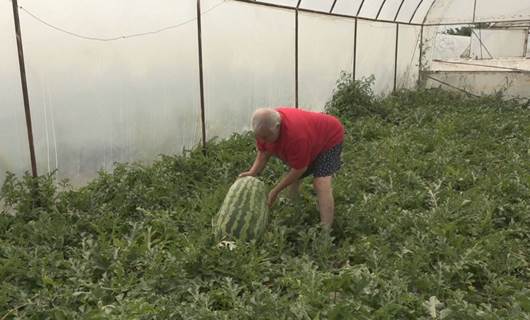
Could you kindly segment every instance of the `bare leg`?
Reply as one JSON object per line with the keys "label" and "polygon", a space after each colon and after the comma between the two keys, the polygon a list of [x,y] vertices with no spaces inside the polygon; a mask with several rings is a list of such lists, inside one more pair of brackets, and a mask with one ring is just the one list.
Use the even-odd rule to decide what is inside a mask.
{"label": "bare leg", "polygon": [[327,176],[325,177],[318,177],[314,178],[313,183],[314,189],[317,194],[318,204],[321,220],[321,224],[325,226],[331,227],[334,217],[334,200],[332,190],[332,176]]}

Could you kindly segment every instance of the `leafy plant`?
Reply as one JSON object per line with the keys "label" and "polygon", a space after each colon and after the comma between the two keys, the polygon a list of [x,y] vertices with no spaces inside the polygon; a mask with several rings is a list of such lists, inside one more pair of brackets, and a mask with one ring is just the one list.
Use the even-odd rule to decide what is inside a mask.
{"label": "leafy plant", "polygon": [[[374,97],[370,79],[354,82],[345,74],[326,110],[342,119],[347,131],[343,154],[343,167],[333,182],[337,217],[331,234],[318,226],[319,215],[309,181],[303,184],[300,202],[280,198],[262,242],[235,242],[229,246],[218,246],[211,234],[211,222],[236,174],[247,169],[256,154],[251,134],[236,134],[228,139],[208,142],[206,155],[198,147],[180,156],[163,156],[151,165],[118,164],[112,172],[102,172],[87,185],[77,189],[56,183],[54,174],[35,179],[8,175],[0,196],[4,204],[0,218],[0,319],[423,319],[526,319],[530,317],[530,268],[529,264],[530,226],[530,114],[528,105],[495,97],[472,98],[436,89],[400,92],[385,98]],[[279,161],[273,161],[261,178],[270,186],[286,170]]]}

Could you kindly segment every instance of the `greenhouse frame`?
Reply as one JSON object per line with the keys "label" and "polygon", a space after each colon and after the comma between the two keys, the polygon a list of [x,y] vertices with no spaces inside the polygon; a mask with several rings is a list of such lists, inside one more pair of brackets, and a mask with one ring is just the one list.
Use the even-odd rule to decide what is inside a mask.
{"label": "greenhouse frame", "polygon": [[[357,79],[375,76],[374,91],[379,95],[387,95],[396,90],[438,86],[472,95],[490,94],[501,91],[509,98],[530,98],[530,56],[528,38],[530,22],[530,3],[526,0],[506,0],[502,5],[492,0],[280,0],[261,1],[239,0],[155,1],[147,6],[141,2],[115,1],[112,5],[98,0],[91,6],[78,1],[70,5],[57,1],[49,5],[32,0],[13,0],[0,3],[2,54],[2,112],[0,116],[0,183],[6,170],[19,174],[30,170],[33,176],[57,170],[58,177],[71,179],[74,184],[81,184],[95,176],[99,169],[110,170],[115,162],[153,161],[159,154],[177,154],[216,137],[225,138],[236,132],[249,130],[249,116],[256,107],[282,105],[322,111],[332,94],[342,71]],[[469,28],[470,35],[449,35],[449,28]]]}

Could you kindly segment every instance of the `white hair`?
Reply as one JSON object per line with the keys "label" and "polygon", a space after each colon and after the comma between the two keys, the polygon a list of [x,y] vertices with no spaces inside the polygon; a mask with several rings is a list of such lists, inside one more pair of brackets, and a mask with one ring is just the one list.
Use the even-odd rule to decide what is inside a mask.
{"label": "white hair", "polygon": [[278,128],[281,123],[281,116],[279,112],[271,108],[258,108],[253,114],[251,119],[251,123],[253,131],[256,132],[262,128],[266,128],[274,131]]}

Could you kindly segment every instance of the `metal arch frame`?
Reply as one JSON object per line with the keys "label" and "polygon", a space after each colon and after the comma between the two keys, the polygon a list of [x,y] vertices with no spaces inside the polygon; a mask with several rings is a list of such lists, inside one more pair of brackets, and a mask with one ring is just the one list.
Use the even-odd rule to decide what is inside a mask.
{"label": "metal arch frame", "polygon": [[[382,10],[387,2],[387,0],[383,0],[379,8],[375,18],[364,17],[360,16],[362,10],[367,0],[362,0],[354,16],[352,15],[333,13],[335,7],[338,0],[334,0],[329,11],[321,11],[303,8],[300,8],[301,0],[298,1],[296,6],[291,6],[271,3],[263,1],[245,0],[231,0],[234,1],[248,3],[255,5],[258,5],[290,10],[295,10],[299,12],[310,13],[332,16],[344,18],[352,18],[361,20],[388,23],[399,23],[403,25],[421,26],[423,23],[414,23],[412,22],[415,17],[417,12],[425,0],[420,0],[413,13],[407,21],[398,21],[397,19],[405,1],[408,0],[402,0],[396,12],[393,20],[379,19]],[[430,7],[426,13],[426,17],[430,11]]]}
{"label": "metal arch frame", "polygon": [[[476,14],[477,0],[474,1],[473,17],[471,22],[466,22],[426,23],[428,17],[438,0],[433,0],[425,13],[421,23],[413,23],[414,18],[425,0],[420,0],[408,22],[404,21],[397,21],[400,12],[406,0],[402,0],[396,12],[393,20],[388,20],[378,19],[387,1],[383,0],[375,18],[361,17],[359,15],[366,0],[362,1],[357,11],[356,15],[336,14],[333,11],[338,0],[334,0],[329,12],[320,11],[300,8],[302,0],[298,0],[296,7],[273,4],[267,2],[251,0],[231,0],[233,1],[291,10],[295,11],[295,93],[295,106],[298,107],[298,66],[299,46],[298,28],[299,12],[345,18],[354,19],[355,23],[353,67],[353,79],[355,80],[356,74],[357,48],[358,22],[360,20],[384,23],[390,23],[396,25],[395,40],[394,91],[396,90],[398,65],[397,64],[400,25],[404,25],[417,26],[421,27],[419,44],[420,48],[419,75],[418,84],[420,84],[422,68],[424,27],[437,26],[463,25],[476,23]],[[35,156],[29,99],[25,73],[25,66],[21,35],[18,14],[17,0],[13,0],[13,14],[14,18],[19,59],[21,79],[25,110],[32,171],[33,178],[38,176]],[[202,137],[203,151],[206,152],[206,122],[205,117],[202,48],[202,30],[200,0],[197,0],[197,28],[200,81],[200,100],[202,131]],[[520,19],[497,21],[479,21],[482,23],[509,22],[530,22],[530,17],[524,19]]]}
{"label": "metal arch frame", "polygon": [[402,0],[400,5],[397,10],[394,18],[394,21],[396,21],[400,12],[405,1],[406,0]]}
{"label": "metal arch frame", "polygon": [[299,108],[299,7],[302,1],[303,0],[298,0],[298,2],[295,9],[295,108]]}
{"label": "metal arch frame", "polygon": [[[366,17],[359,16],[360,12],[364,6],[365,0],[362,1],[357,11],[357,14],[355,15],[340,14],[327,11],[321,11],[303,8],[292,6],[282,5],[265,2],[261,1],[245,0],[230,0],[233,1],[247,3],[254,5],[265,6],[274,8],[290,10],[305,13],[322,15],[326,16],[330,16],[342,18],[357,19],[361,20],[374,22],[389,23],[394,24],[399,21],[381,19],[377,19]],[[403,21],[398,22],[402,25],[421,26],[421,23],[411,23]]]}
{"label": "metal arch frame", "polygon": [[420,0],[420,1],[417,6],[412,15],[410,18],[409,23],[411,23],[415,16],[418,10],[422,4],[423,4],[424,0]]}
{"label": "metal arch frame", "polygon": [[383,0],[383,1],[378,11],[375,19],[378,19],[381,12],[383,8],[387,1],[388,0]]}
{"label": "metal arch frame", "polygon": [[[437,2],[439,0],[433,0],[425,14],[422,20],[422,23],[416,23],[412,22],[416,16],[417,13],[421,7],[425,2],[425,0],[420,0],[412,16],[407,20],[397,20],[398,17],[404,2],[409,0],[402,0],[402,2],[398,8],[394,20],[377,19],[359,16],[366,0],[362,0],[361,4],[357,10],[356,14],[352,15],[333,13],[333,10],[327,11],[321,11],[285,5],[275,4],[257,0],[258,1],[250,0],[230,0],[234,1],[258,5],[290,10],[297,10],[304,13],[309,13],[346,18],[385,23],[392,23],[394,24],[399,22],[401,25],[422,26],[428,27],[433,26],[441,26],[462,25],[475,23],[472,21],[450,22],[434,23],[426,23],[427,18],[433,7]],[[498,21],[479,21],[482,23],[509,22],[525,22],[530,21],[529,17],[524,19],[518,19]],[[334,4],[338,1],[334,0]],[[333,5],[331,9],[336,7]]]}
{"label": "metal arch frame", "polygon": [[334,1],[330,9],[329,13],[332,14],[333,12],[333,10],[337,2],[337,0],[334,0]]}

